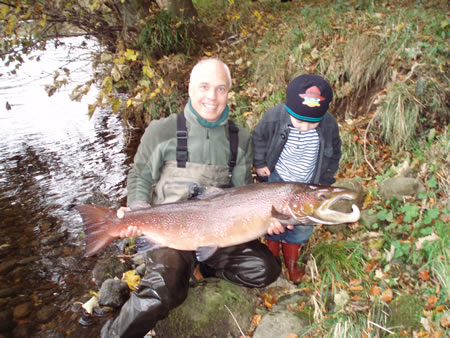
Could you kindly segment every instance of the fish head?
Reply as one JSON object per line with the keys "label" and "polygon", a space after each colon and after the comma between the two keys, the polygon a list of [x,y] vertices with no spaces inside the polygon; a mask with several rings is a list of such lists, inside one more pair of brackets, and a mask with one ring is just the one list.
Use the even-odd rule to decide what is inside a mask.
{"label": "fish head", "polygon": [[356,192],[345,188],[313,185],[298,185],[293,190],[290,196],[284,203],[282,210],[283,214],[288,215],[292,221],[298,221],[298,224],[331,224],[350,223],[358,221],[360,217],[360,209],[353,203],[351,213],[344,213],[330,208],[339,200],[351,200],[356,201],[358,196]]}

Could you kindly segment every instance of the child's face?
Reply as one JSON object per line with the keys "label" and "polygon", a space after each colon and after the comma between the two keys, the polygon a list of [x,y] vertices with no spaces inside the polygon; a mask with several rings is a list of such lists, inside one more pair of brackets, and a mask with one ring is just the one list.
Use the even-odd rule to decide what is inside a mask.
{"label": "child's face", "polygon": [[320,122],[310,122],[304,121],[297,119],[292,116],[290,116],[291,122],[293,126],[293,127],[302,132],[306,132],[310,130],[314,129],[318,126]]}

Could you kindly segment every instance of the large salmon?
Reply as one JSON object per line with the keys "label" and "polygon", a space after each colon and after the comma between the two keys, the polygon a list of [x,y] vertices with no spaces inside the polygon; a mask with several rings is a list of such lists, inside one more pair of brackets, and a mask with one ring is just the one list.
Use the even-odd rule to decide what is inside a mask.
{"label": "large salmon", "polygon": [[81,205],[76,207],[83,219],[87,240],[85,256],[96,254],[118,237],[121,231],[132,225],[138,226],[147,239],[159,246],[169,247],[180,250],[189,250],[206,249],[210,256],[218,247],[225,247],[248,242],[266,234],[272,220],[276,219],[283,224],[302,224],[306,225],[347,223],[357,221],[361,215],[357,206],[353,204],[351,213],[342,213],[329,208],[340,199],[355,200],[357,196],[355,192],[344,188],[295,183],[261,183],[221,190],[198,199],[160,205],[128,212],[122,220],[116,216],[116,210],[90,205]]}

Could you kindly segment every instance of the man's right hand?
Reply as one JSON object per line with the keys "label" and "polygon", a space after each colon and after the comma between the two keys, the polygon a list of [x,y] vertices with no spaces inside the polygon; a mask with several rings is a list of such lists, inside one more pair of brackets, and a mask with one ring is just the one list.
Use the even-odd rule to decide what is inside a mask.
{"label": "man's right hand", "polygon": [[[150,207],[150,203],[143,201],[135,201],[129,206],[131,207],[120,207],[117,211],[117,217],[122,219],[125,215],[125,213],[134,210]],[[121,231],[119,235],[120,238],[135,237],[142,235],[142,231],[136,226],[131,225],[126,229]]]}

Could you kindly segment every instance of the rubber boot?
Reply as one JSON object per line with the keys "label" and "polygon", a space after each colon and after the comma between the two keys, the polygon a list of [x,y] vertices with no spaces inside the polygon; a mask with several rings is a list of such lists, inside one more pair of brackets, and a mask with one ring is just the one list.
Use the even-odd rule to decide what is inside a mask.
{"label": "rubber boot", "polygon": [[297,284],[301,282],[306,272],[298,266],[299,252],[302,245],[300,244],[286,243],[282,243],[283,254],[286,267],[288,271],[289,278],[293,283]]}
{"label": "rubber boot", "polygon": [[279,257],[280,253],[280,242],[276,241],[273,241],[266,238],[266,244],[267,246],[270,250],[274,256]]}

